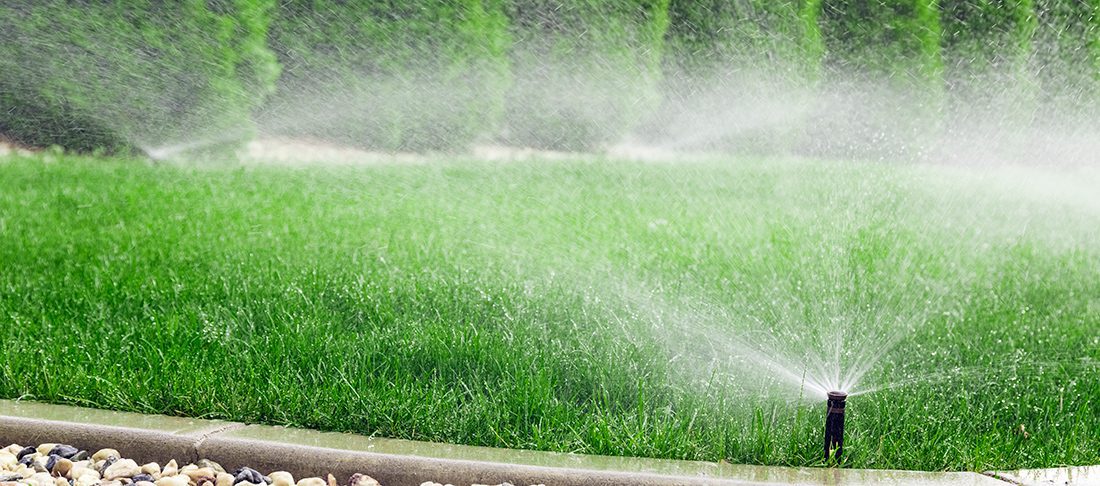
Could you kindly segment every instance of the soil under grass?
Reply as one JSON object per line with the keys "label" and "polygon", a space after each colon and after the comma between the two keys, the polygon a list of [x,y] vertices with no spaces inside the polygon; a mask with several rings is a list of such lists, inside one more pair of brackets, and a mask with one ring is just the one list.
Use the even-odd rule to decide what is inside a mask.
{"label": "soil under grass", "polygon": [[[727,335],[779,347],[813,343],[800,336],[840,328],[848,346],[883,352],[857,389],[882,389],[850,398],[845,465],[875,468],[978,470],[1100,463],[1100,224],[1093,174],[785,160],[706,160],[673,163],[600,160],[500,162],[441,160],[415,165],[321,166],[151,165],[142,161],[40,154],[0,156],[0,321],[5,333],[0,368],[0,396],[136,411],[268,423],[478,445],[767,464],[821,465],[822,403],[787,399],[766,373],[723,362]],[[682,317],[683,308],[702,309],[721,318]],[[905,325],[894,346],[880,334]],[[747,323],[736,318],[743,313],[772,316]],[[857,322],[862,312],[881,318]]]}

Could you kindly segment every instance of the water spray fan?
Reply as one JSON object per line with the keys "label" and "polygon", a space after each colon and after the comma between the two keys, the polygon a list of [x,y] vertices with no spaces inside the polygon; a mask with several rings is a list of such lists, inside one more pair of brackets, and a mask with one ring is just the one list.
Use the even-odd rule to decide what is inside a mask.
{"label": "water spray fan", "polygon": [[824,449],[826,462],[831,458],[835,459],[836,463],[840,463],[843,450],[844,423],[845,405],[847,393],[839,391],[832,391],[827,393],[827,410],[824,434],[825,438]]}

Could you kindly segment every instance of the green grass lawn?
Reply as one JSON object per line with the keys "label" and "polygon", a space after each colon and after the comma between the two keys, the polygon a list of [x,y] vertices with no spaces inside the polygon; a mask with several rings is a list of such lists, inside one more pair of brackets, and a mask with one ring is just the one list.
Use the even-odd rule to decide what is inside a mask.
{"label": "green grass lawn", "polygon": [[847,408],[846,467],[972,470],[1100,463],[1100,214],[1095,173],[787,160],[707,159],[677,163],[588,160],[497,163],[469,160],[367,166],[151,165],[143,161],[45,155],[0,158],[0,325],[4,329],[0,396],[134,411],[238,420],[477,445],[766,464],[820,465],[824,407],[813,387],[820,381],[863,373]]}

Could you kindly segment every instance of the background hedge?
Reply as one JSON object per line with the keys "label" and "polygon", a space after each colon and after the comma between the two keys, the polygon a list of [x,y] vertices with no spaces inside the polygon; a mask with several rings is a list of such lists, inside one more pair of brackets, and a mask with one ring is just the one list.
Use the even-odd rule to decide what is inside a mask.
{"label": "background hedge", "polygon": [[829,90],[821,120],[815,120],[806,151],[842,156],[854,150],[867,157],[893,159],[913,156],[913,147],[925,147],[939,131],[943,104],[943,69],[940,16],[936,0],[823,0],[819,23],[825,48],[823,67]]}
{"label": "background hedge", "polygon": [[514,43],[511,55],[515,83],[507,98],[505,142],[518,145],[567,150],[590,149],[615,140],[635,126],[660,103],[659,85],[663,37],[668,25],[668,0],[506,0]]}
{"label": "background hedge", "polygon": [[[452,150],[495,137],[508,144],[563,150],[591,150],[662,125],[741,148],[762,142],[766,151],[777,143],[832,143],[838,147],[891,146],[887,137],[902,143],[935,131],[946,112],[960,126],[975,118],[972,106],[991,112],[1047,113],[1047,117],[1084,119],[1094,114],[1100,97],[1100,0],[381,0],[361,3],[342,0],[206,0],[158,1],[25,0],[0,6],[0,136],[33,146],[59,144],[79,151],[211,142],[234,144],[252,134],[254,119],[269,133],[311,137],[382,150]],[[736,104],[745,113],[764,118],[757,128],[751,116],[727,120]],[[281,68],[277,95],[265,104]],[[753,104],[760,100],[777,100],[782,105]],[[808,115],[791,108],[806,103]]]}
{"label": "background hedge", "polygon": [[279,69],[265,43],[270,5],[266,0],[182,0],[174,3],[149,0],[105,2],[46,0],[7,5],[0,9],[0,133],[20,143],[42,146],[55,144],[78,150],[127,150],[135,144],[151,146],[192,142],[210,136],[217,142],[232,143],[251,135],[250,110],[263,101]]}
{"label": "background hedge", "polygon": [[[800,95],[799,91],[812,87],[819,77],[823,50],[818,22],[821,0],[672,0],[669,9],[670,24],[666,37],[663,89],[665,102],[648,130],[665,143],[677,148],[731,150],[741,152],[773,152],[788,150],[797,140],[797,110],[791,110],[792,98]],[[776,100],[776,105],[769,105],[767,100]]]}
{"label": "background hedge", "polygon": [[870,77],[889,76],[896,81],[938,81],[942,68],[940,53],[940,26],[936,0],[822,0],[821,29],[826,52],[825,62],[829,70],[848,76],[864,75]]}
{"label": "background hedge", "polygon": [[[1030,76],[1028,70],[1037,23],[1037,19],[1033,0],[940,0],[942,32],[942,43],[946,82],[949,90],[969,98],[976,96],[997,96],[987,92],[988,82],[999,86],[1028,82]],[[1027,87],[1015,86],[1022,89]]]}
{"label": "background hedge", "polygon": [[669,10],[670,25],[666,37],[666,71],[680,74],[693,80],[706,80],[742,75],[773,74],[800,79],[816,77],[823,50],[819,29],[817,24],[821,6],[820,0],[671,0]]}
{"label": "background hedge", "polygon": [[382,150],[422,150],[460,147],[496,128],[508,79],[506,51],[508,45],[507,22],[501,4],[492,0],[375,0],[360,2],[337,0],[308,0],[280,3],[270,40],[284,68],[277,92],[261,119],[265,127],[276,133],[304,134],[351,145]]}
{"label": "background hedge", "polygon": [[1031,69],[1035,74],[1041,90],[1041,100],[1060,109],[1080,109],[1095,113],[1100,99],[1100,0],[1035,0],[1035,12],[1039,23],[1033,47],[1034,51]]}

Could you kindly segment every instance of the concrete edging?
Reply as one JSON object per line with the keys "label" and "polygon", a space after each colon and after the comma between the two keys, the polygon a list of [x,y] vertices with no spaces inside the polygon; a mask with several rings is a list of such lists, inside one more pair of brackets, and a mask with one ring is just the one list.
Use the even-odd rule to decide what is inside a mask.
{"label": "concrete edging", "polygon": [[773,484],[848,485],[871,484],[910,485],[943,484],[1005,486],[1005,482],[986,475],[964,472],[941,473],[909,471],[771,467],[555,453],[429,443],[228,422],[108,411],[22,401],[0,400],[0,442],[21,444],[64,443],[91,450],[108,447],[116,449],[124,456],[143,462],[194,462],[201,458],[217,461],[228,469],[246,465],[265,471],[286,470],[299,477],[332,473],[342,479],[358,471],[370,475],[386,486],[419,486],[425,480],[458,485],[512,483],[517,485],[542,484],[549,486],[640,486]]}
{"label": "concrete edging", "polygon": [[1082,486],[1100,486],[1100,465],[1092,466],[1064,467],[1040,469],[1028,469],[1013,471],[993,471],[985,473],[990,476],[1014,485],[1031,486],[1046,486],[1059,485]]}

